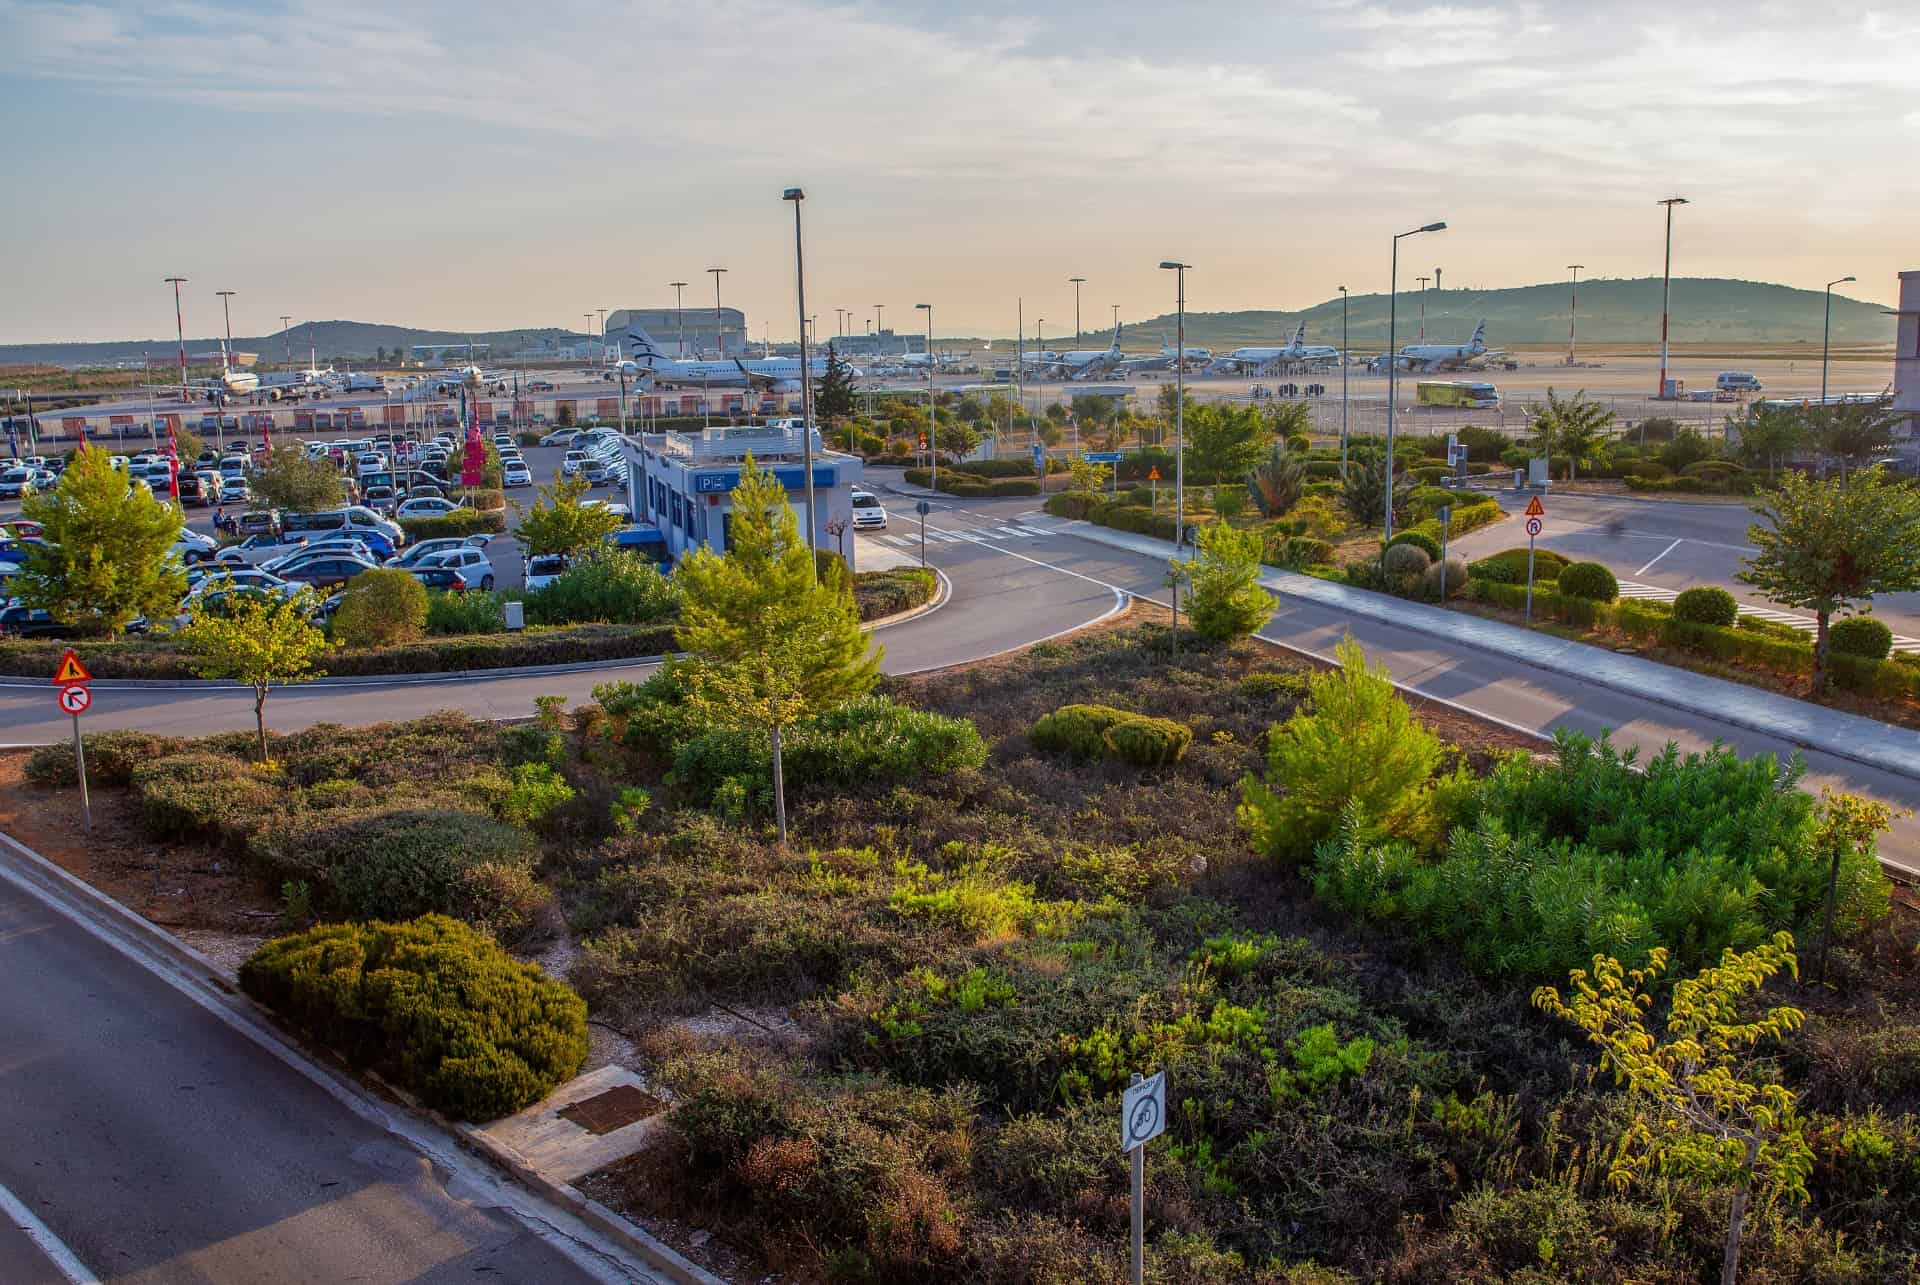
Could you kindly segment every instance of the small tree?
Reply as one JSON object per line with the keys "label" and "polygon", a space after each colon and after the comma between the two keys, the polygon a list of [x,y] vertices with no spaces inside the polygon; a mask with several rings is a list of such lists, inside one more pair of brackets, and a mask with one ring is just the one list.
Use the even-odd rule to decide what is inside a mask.
{"label": "small tree", "polygon": [[1312,409],[1306,401],[1290,401],[1269,402],[1267,413],[1270,417],[1270,430],[1274,436],[1284,439],[1295,436],[1310,436],[1313,428]]}
{"label": "small tree", "polygon": [[560,477],[541,489],[535,503],[530,507],[515,506],[519,516],[518,536],[530,556],[557,554],[571,555],[602,547],[607,536],[618,530],[622,524],[622,518],[608,506],[582,504],[591,489],[583,475]]}
{"label": "small tree", "polygon": [[1069,462],[1069,472],[1071,480],[1071,490],[1095,492],[1104,489],[1111,475],[1111,470],[1108,465],[1089,461],[1082,456],[1075,456]]}
{"label": "small tree", "polygon": [[1196,633],[1219,642],[1249,636],[1265,622],[1274,610],[1276,598],[1259,581],[1263,540],[1257,529],[1235,529],[1222,521],[1201,527],[1197,540],[1199,557],[1192,568],[1188,613]]}
{"label": "small tree", "polygon": [[819,419],[826,421],[849,418],[855,413],[855,393],[851,363],[839,355],[834,345],[829,344],[825,371],[817,381],[814,399],[814,410]]}
{"label": "small tree", "polygon": [[311,512],[340,507],[345,501],[346,494],[343,476],[332,462],[324,457],[310,458],[299,446],[284,446],[274,449],[258,467],[250,488],[253,506],[299,512]]}
{"label": "small tree", "polygon": [[427,592],[421,581],[406,571],[395,568],[379,568],[360,573],[348,581],[332,624],[335,638],[345,646],[372,647],[416,640],[425,633],[428,610]]}
{"label": "small tree", "polygon": [[1569,480],[1576,475],[1578,466],[1604,463],[1610,449],[1610,430],[1615,418],[1611,410],[1586,398],[1584,390],[1580,390],[1571,399],[1561,400],[1550,387],[1545,405],[1535,407],[1532,417],[1532,431],[1539,448],[1550,462],[1556,456],[1565,459],[1569,467]]}
{"label": "small tree", "polygon": [[1891,482],[1880,468],[1859,472],[1850,480],[1815,480],[1791,471],[1781,477],[1779,489],[1761,494],[1753,506],[1769,523],[1749,526],[1749,540],[1759,548],[1736,578],[1759,589],[1770,601],[1814,610],[1816,621],[1812,694],[1818,698],[1828,689],[1829,623],[1834,612],[1871,599],[1875,594],[1920,590],[1920,490]]}
{"label": "small tree", "polygon": [[691,656],[683,671],[690,702],[705,716],[721,724],[765,729],[770,738],[777,823],[782,844],[787,837],[782,748],[784,729],[863,694],[875,683],[882,650],[876,643],[869,651],[843,564],[833,559],[820,579],[783,486],[747,456],[735,491],[725,556],[702,546],[680,564],[674,577],[683,598],[676,643]]}
{"label": "small tree", "polygon": [[[1356,458],[1351,464],[1341,490],[1342,504],[1353,518],[1363,526],[1379,526],[1384,524],[1386,505],[1386,462],[1384,452],[1363,460]],[[1403,523],[1407,511],[1412,485],[1411,479],[1406,469],[1397,469],[1394,476],[1393,497],[1393,510],[1396,527]]]}
{"label": "small tree", "polygon": [[323,674],[314,661],[327,650],[326,637],[311,619],[319,604],[311,590],[304,589],[289,597],[243,590],[198,600],[178,638],[190,656],[193,668],[202,678],[234,680],[251,686],[254,691],[259,754],[263,763],[269,757],[263,709],[272,686],[298,683]]}
{"label": "small tree", "polygon": [[55,620],[91,632],[119,633],[134,617],[171,615],[187,588],[184,569],[169,549],[179,538],[184,521],[178,509],[156,498],[144,483],[129,485],[126,474],[112,466],[109,452],[91,445],[75,452],[55,489],[25,496],[21,504],[21,516],[41,524],[47,545],[33,547],[11,589],[29,606],[47,610]]}
{"label": "small tree", "polygon": [[1749,408],[1743,419],[1728,419],[1728,428],[1739,435],[1741,455],[1751,464],[1765,463],[1768,471],[1768,483],[1773,484],[1776,463],[1807,444],[1811,437],[1811,428],[1806,413],[1800,408],[1756,404]]}
{"label": "small tree", "polygon": [[1212,402],[1189,406],[1186,411],[1185,438],[1193,467],[1198,473],[1215,478],[1241,478],[1258,462],[1269,436],[1266,422],[1261,412],[1253,407]]}
{"label": "small tree", "polygon": [[1266,459],[1247,474],[1248,493],[1264,517],[1279,517],[1293,508],[1302,497],[1307,479],[1306,462],[1304,455],[1288,450],[1284,443],[1278,441],[1270,448]]}
{"label": "small tree", "polygon": [[1654,999],[1648,990],[1668,966],[1667,949],[1654,947],[1645,968],[1627,972],[1615,958],[1596,954],[1591,977],[1582,969],[1570,973],[1571,999],[1549,986],[1534,992],[1534,1005],[1581,1028],[1602,1051],[1602,1062],[1631,1093],[1650,1102],[1660,1128],[1636,1119],[1614,1154],[1609,1180],[1623,1188],[1651,1167],[1708,1183],[1734,1183],[1721,1276],[1724,1285],[1736,1282],[1747,1204],[1756,1185],[1804,1200],[1813,1158],[1797,1118],[1795,1093],[1784,1085],[1741,1079],[1740,1055],[1763,1040],[1784,1038],[1802,1024],[1805,1015],[1790,1006],[1773,1008],[1751,1020],[1741,1020],[1740,1001],[1782,970],[1798,976],[1791,934],[1780,932],[1770,942],[1743,953],[1727,948],[1718,965],[1674,984],[1666,1041],[1659,1043],[1644,1021]]}
{"label": "small tree", "polygon": [[1836,406],[1820,408],[1813,416],[1813,432],[1822,451],[1841,462],[1841,479],[1846,482],[1848,465],[1857,466],[1892,448],[1894,431],[1903,415],[1893,410],[1889,394],[1869,401],[1844,403]]}

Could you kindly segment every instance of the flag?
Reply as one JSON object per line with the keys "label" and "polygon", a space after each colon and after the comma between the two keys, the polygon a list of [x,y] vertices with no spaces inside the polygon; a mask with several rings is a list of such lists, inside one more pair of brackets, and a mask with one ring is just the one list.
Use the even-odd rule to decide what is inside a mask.
{"label": "flag", "polygon": [[269,454],[273,451],[273,446],[271,438],[272,420],[270,414],[263,423],[262,440],[263,452]]}
{"label": "flag", "polygon": [[179,463],[177,441],[172,420],[168,419],[167,424],[169,474],[169,497],[177,502],[179,497],[178,477],[179,473]]}

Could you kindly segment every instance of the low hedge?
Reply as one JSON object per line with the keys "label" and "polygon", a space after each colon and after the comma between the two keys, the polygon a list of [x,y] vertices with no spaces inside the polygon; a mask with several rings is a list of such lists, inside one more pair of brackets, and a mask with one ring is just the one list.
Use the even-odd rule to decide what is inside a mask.
{"label": "low hedge", "polygon": [[504,509],[490,510],[464,509],[460,511],[439,516],[399,519],[399,524],[410,540],[419,541],[438,538],[459,537],[482,533],[503,534],[507,528]]}
{"label": "low hedge", "polygon": [[[1036,474],[1030,459],[989,459],[961,462],[950,466],[951,471],[990,479],[1017,478],[1033,480]],[[1056,463],[1049,457],[1050,472]]]}
{"label": "low hedge", "polygon": [[1749,495],[1757,489],[1760,481],[1759,475],[1751,473],[1738,473],[1723,477],[1707,476],[1687,476],[1656,478],[1634,475],[1628,476],[1625,480],[1628,489],[1635,492]]}
{"label": "low hedge", "polygon": [[1093,508],[1104,502],[1102,498],[1086,491],[1065,491],[1050,495],[1043,504],[1044,511],[1053,516],[1074,520],[1085,520]]}
{"label": "low hedge", "polygon": [[[130,785],[133,773],[141,764],[186,750],[189,743],[185,739],[136,730],[112,730],[83,734],[83,742],[90,784],[95,787],[124,787]],[[78,784],[77,770],[71,745],[64,741],[36,748],[28,758],[23,772],[30,782],[45,787],[70,787]]]}
{"label": "low hedge", "polygon": [[587,1006],[571,989],[532,964],[519,963],[483,935],[454,919],[433,915],[407,923],[332,924],[266,943],[245,962],[239,975],[243,989],[309,1037],[338,1051],[354,1066],[375,1068],[419,1095],[429,1105],[463,1120],[484,1121],[511,1114],[538,1101],[579,1071],[588,1053]]}
{"label": "low hedge", "polygon": [[940,469],[937,484],[933,479],[932,470],[924,468],[905,469],[904,478],[909,485],[932,486],[939,492],[962,498],[994,498],[1008,496],[1041,494],[1040,481],[1033,476],[1031,468],[1027,468],[1025,477],[991,478],[950,467]]}
{"label": "low hedge", "polygon": [[1602,603],[1611,603],[1619,597],[1618,580],[1607,567],[1596,562],[1571,563],[1560,572],[1558,582],[1561,593]]}
{"label": "low hedge", "polygon": [[919,568],[900,567],[883,571],[859,572],[854,576],[853,593],[862,621],[871,621],[907,611],[931,601],[937,589],[937,581],[932,572]]}
{"label": "low hedge", "polygon": [[1067,704],[1038,719],[1029,730],[1029,740],[1038,749],[1069,753],[1082,758],[1109,758],[1139,766],[1157,766],[1179,761],[1191,743],[1192,731],[1186,724],[1095,704]]}
{"label": "low hedge", "polygon": [[[1525,585],[1527,579],[1529,551],[1524,546],[1508,549],[1469,564],[1469,573],[1475,579],[1497,583]],[[1533,555],[1534,578],[1536,582],[1555,579],[1568,562],[1565,557],[1550,550],[1536,548]]]}

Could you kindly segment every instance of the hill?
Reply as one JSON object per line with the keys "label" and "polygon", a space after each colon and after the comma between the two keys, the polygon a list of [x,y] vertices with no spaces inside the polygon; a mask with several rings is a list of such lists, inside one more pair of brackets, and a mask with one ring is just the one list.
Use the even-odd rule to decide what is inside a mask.
{"label": "hill", "polygon": [[[317,350],[320,364],[373,361],[381,354],[399,353],[417,344],[488,344],[487,359],[498,362],[524,354],[535,355],[555,344],[574,344],[591,337],[550,327],[472,333],[421,329],[355,321],[336,320],[294,324],[290,336],[279,332],[266,336],[234,337],[235,351],[257,353],[262,369],[285,362],[290,342],[293,362],[304,364],[311,346]],[[178,340],[172,336],[148,339],[89,343],[0,344],[0,365],[46,365],[67,366],[140,361],[143,354],[163,364],[178,352]],[[217,351],[221,340],[217,337],[187,339],[188,356]]]}
{"label": "hill", "polygon": [[[1772,344],[1822,341],[1823,292],[1734,279],[1676,278],[1672,281],[1671,338],[1674,343]],[[1433,342],[1465,342],[1479,320],[1486,319],[1489,346],[1566,343],[1570,294],[1566,281],[1508,289],[1426,291],[1426,337]],[[1578,336],[1582,343],[1658,343],[1662,283],[1660,278],[1598,279],[1578,283]],[[1309,343],[1340,344],[1342,300],[1337,296],[1301,311],[1188,312],[1186,322],[1188,343],[1219,348],[1284,342],[1304,318]],[[1834,295],[1831,339],[1836,344],[1892,344],[1895,318],[1883,314],[1884,306]],[[1350,339],[1356,349],[1384,350],[1388,332],[1388,302],[1386,294],[1355,295],[1350,300]],[[1128,325],[1125,340],[1135,348],[1148,341],[1172,343],[1176,318],[1171,313]],[[1397,340],[1401,344],[1416,341],[1421,294],[1417,286],[1400,295]]]}

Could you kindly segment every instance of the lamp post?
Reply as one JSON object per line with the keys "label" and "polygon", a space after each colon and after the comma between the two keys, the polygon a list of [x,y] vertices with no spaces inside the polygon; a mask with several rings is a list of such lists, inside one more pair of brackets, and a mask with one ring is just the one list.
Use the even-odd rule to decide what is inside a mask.
{"label": "lamp post", "polygon": [[1389,377],[1389,399],[1387,411],[1387,440],[1386,445],[1383,538],[1383,545],[1392,538],[1392,509],[1395,432],[1395,404],[1397,397],[1397,359],[1395,353],[1397,325],[1397,265],[1398,241],[1408,236],[1443,230],[1447,227],[1445,221],[1437,221],[1393,236],[1390,281],[1390,311],[1389,340],[1386,357]]}
{"label": "lamp post", "polygon": [[1426,284],[1431,278],[1427,276],[1420,276],[1415,279],[1420,283],[1421,289],[1419,300],[1419,318],[1418,341],[1423,342],[1425,338],[1424,327],[1424,315]]}
{"label": "lamp post", "polygon": [[1342,285],[1338,287],[1342,297],[1342,345],[1341,352],[1342,386],[1341,450],[1341,476],[1343,484],[1346,478],[1349,428],[1349,294],[1348,287]]}
{"label": "lamp post", "polygon": [[721,276],[728,270],[723,267],[715,267],[705,270],[714,276],[716,305],[716,341],[718,356],[725,358],[723,322],[720,291],[721,285]]}
{"label": "lamp post", "polygon": [[930,473],[930,490],[937,491],[937,420],[935,402],[933,347],[933,319],[932,304],[919,302],[915,307],[926,311],[928,360],[927,367],[929,421],[928,434]]}
{"label": "lamp post", "polygon": [[282,315],[280,319],[283,323],[283,339],[285,346],[285,357],[286,367],[289,372],[292,368],[290,350],[290,315]]}
{"label": "lamp post", "polygon": [[[801,213],[804,191],[797,186],[784,190],[782,199],[793,204],[795,220],[796,285],[798,314],[801,324],[799,369],[803,403],[802,428],[807,518],[807,541],[810,554],[818,553],[815,532],[818,522],[814,491],[812,383],[808,367],[807,315],[804,294],[804,266]],[[818,564],[816,556],[813,560],[816,581],[818,576]]]}
{"label": "lamp post", "polygon": [[1571,369],[1575,364],[1577,304],[1577,273],[1585,267],[1580,264],[1567,265],[1571,274],[1570,299],[1569,341],[1567,364]]}
{"label": "lamp post", "polygon": [[1112,313],[1112,323],[1116,333],[1119,327],[1118,314],[1119,304],[1115,303],[1110,305]]}
{"label": "lamp post", "polygon": [[1690,203],[1686,198],[1674,197],[1656,202],[1666,208],[1665,252],[1663,272],[1663,294],[1659,383],[1656,393],[1656,399],[1666,398],[1667,384],[1669,330],[1671,241],[1673,210],[1674,205]]}
{"label": "lamp post", "polygon": [[[232,355],[230,308],[230,299],[236,292],[229,290],[222,290],[215,293],[222,298],[225,341],[222,351],[222,376],[231,369]],[[217,394],[215,419],[217,449],[224,455],[224,435],[225,381],[223,377],[221,393]]]}
{"label": "lamp post", "polygon": [[1080,345],[1082,332],[1081,325],[1081,287],[1086,278],[1078,276],[1068,278],[1075,286],[1075,346]]}
{"label": "lamp post", "polygon": [[876,353],[878,350],[879,336],[884,333],[883,316],[884,305],[877,302],[874,306],[875,310],[875,323],[874,328],[876,336]]}
{"label": "lamp post", "polygon": [[592,335],[592,327],[594,319],[594,314],[590,311],[583,314],[584,322],[584,330],[588,335]]}
{"label": "lamp post", "polygon": [[846,310],[843,308],[835,308],[837,319],[837,335],[841,338],[845,338],[845,328]]}
{"label": "lamp post", "polygon": [[176,305],[176,320],[181,388],[181,400],[184,405],[189,399],[187,384],[187,371],[179,286],[187,281],[185,277],[171,276],[163,280],[173,286]]}
{"label": "lamp post", "polygon": [[688,283],[684,281],[676,281],[669,284],[676,290],[676,321],[678,348],[678,355],[681,359],[685,359],[683,302],[682,291]]}
{"label": "lamp post", "polygon": [[1184,547],[1185,528],[1184,517],[1184,274],[1192,266],[1183,262],[1169,260],[1160,262],[1159,268],[1176,272],[1177,290],[1177,322],[1175,356],[1176,386],[1176,431],[1175,435],[1176,471],[1175,485],[1176,531],[1176,558]]}
{"label": "lamp post", "polygon": [[606,319],[607,309],[598,307],[599,331],[598,330],[601,352],[600,361],[604,365],[606,361]]}
{"label": "lamp post", "polygon": [[1853,275],[1848,275],[1827,283],[1825,289],[1825,319],[1823,325],[1823,344],[1821,374],[1821,399],[1823,406],[1828,395],[1828,368],[1830,348],[1831,302],[1832,287],[1837,284],[1853,282],[1857,279]]}

